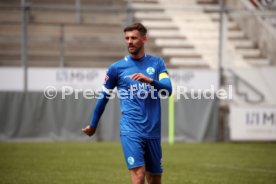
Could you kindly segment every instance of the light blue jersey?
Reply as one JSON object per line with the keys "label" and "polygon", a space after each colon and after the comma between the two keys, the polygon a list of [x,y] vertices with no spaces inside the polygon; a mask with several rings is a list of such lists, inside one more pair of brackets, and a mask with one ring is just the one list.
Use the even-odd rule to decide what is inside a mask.
{"label": "light blue jersey", "polygon": [[109,92],[116,87],[120,98],[120,104],[122,116],[120,122],[120,135],[126,135],[139,136],[150,139],[159,139],[161,132],[161,111],[160,100],[157,90],[150,94],[148,92],[154,88],[149,84],[143,83],[139,81],[133,80],[132,81],[131,76],[135,73],[141,73],[157,81],[159,80],[159,74],[163,72],[167,72],[167,69],[163,60],[159,57],[149,55],[145,55],[144,57],[138,60],[131,58],[131,56],[127,56],[123,59],[111,65],[108,70],[107,73],[104,86],[103,85],[104,90]]}

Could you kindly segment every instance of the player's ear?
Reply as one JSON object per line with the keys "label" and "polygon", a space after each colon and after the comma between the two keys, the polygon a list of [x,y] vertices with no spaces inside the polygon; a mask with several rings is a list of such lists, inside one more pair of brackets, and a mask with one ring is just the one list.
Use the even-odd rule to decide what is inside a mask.
{"label": "player's ear", "polygon": [[143,42],[146,43],[148,38],[147,38],[146,34],[144,37],[143,35]]}

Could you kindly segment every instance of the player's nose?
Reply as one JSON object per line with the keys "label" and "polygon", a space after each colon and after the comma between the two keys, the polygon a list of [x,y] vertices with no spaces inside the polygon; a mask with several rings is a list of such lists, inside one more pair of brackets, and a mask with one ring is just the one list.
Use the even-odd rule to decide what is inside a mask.
{"label": "player's nose", "polygon": [[131,38],[130,37],[127,41],[128,44],[132,44],[133,42]]}

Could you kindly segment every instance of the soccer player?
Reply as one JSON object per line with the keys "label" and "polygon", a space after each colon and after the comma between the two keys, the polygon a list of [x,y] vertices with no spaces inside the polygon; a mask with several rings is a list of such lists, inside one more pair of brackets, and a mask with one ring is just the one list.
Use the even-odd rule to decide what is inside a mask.
{"label": "soccer player", "polygon": [[97,100],[92,117],[91,123],[81,130],[90,137],[95,133],[100,118],[104,110],[113,89],[117,87],[118,94],[120,99],[120,105],[122,116],[120,122],[120,138],[126,163],[131,175],[132,184],[145,184],[145,177],[149,184],[161,184],[162,165],[161,136],[161,117],[160,94],[169,96],[172,92],[171,82],[164,62],[162,58],[145,54],[144,45],[147,40],[147,29],[140,23],[136,23],[125,28],[124,32],[126,44],[128,48],[129,55],[120,60],[109,67],[101,93],[101,97]]}

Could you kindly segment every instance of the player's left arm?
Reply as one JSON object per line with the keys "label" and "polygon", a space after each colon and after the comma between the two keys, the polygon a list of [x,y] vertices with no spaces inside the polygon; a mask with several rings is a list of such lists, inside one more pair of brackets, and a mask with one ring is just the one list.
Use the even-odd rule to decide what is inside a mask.
{"label": "player's left arm", "polygon": [[[152,80],[152,82],[150,84],[155,87],[158,91],[161,90],[165,90],[167,91],[169,96],[172,94],[172,86],[170,78],[167,72],[166,71],[159,73],[159,78],[158,82],[157,80]],[[164,94],[166,94],[165,92]]]}
{"label": "player's left arm", "polygon": [[169,96],[172,94],[172,86],[170,78],[167,72],[168,71],[164,71],[159,74],[159,80],[155,80],[141,73],[137,73],[133,74],[131,78],[134,80],[137,80],[146,83],[148,83],[155,87],[158,91],[161,90],[166,90],[168,92]]}

